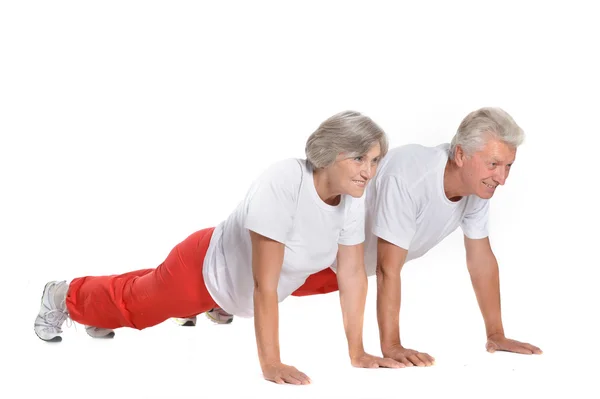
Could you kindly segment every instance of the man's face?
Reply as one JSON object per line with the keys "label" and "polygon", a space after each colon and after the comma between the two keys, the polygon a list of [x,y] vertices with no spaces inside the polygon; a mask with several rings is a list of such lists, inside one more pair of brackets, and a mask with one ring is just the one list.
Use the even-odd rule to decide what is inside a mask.
{"label": "man's face", "polygon": [[494,138],[490,138],[482,149],[474,153],[471,157],[467,157],[461,152],[460,160],[462,161],[461,173],[463,180],[467,185],[468,192],[474,194],[483,199],[490,199],[493,195],[498,185],[504,185],[509,174],[511,166],[514,163],[516,155],[516,148]]}

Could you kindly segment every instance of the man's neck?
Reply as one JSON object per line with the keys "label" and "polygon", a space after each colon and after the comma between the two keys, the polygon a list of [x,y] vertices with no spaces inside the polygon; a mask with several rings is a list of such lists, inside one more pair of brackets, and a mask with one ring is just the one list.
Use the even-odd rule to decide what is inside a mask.
{"label": "man's neck", "polygon": [[444,192],[446,196],[450,201],[455,202],[459,201],[462,197],[468,195],[464,188],[464,184],[459,173],[459,170],[455,163],[449,159],[446,164],[444,172]]}

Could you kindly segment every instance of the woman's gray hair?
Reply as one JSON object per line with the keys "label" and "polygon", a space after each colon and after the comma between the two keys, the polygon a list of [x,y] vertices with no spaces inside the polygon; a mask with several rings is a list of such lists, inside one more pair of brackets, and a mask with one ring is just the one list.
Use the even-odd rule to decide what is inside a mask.
{"label": "woman's gray hair", "polygon": [[466,155],[470,156],[483,148],[489,138],[495,138],[515,148],[522,144],[524,137],[524,132],[516,123],[510,115],[502,109],[493,107],[485,107],[469,113],[462,121],[450,145],[449,158],[454,159],[457,146],[461,146]]}
{"label": "woman's gray hair", "polygon": [[315,168],[324,168],[333,164],[340,153],[345,153],[348,158],[353,157],[364,156],[374,144],[380,143],[381,159],[388,152],[388,140],[384,131],[368,117],[356,111],[345,111],[332,116],[324,121],[308,139],[306,143],[305,151],[308,162]]}

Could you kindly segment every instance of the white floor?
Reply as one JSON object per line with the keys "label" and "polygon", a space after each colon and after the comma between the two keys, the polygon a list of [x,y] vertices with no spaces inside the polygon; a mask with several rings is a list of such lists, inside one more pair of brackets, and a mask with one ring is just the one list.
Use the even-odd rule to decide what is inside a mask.
{"label": "white floor", "polygon": [[[101,272],[110,273],[129,271],[127,264],[148,267],[156,265],[149,258],[161,259],[171,246],[159,241],[145,242],[144,232],[131,226],[132,238],[121,237],[124,247],[106,248],[87,261],[77,262],[79,252],[69,252],[61,236],[50,236],[34,251],[18,250],[19,246],[12,247],[13,260],[22,273],[2,289],[5,316],[2,321],[2,359],[7,368],[2,388],[16,398],[43,391],[62,397],[80,396],[88,398],[170,398],[182,396],[204,398],[392,398],[405,397],[436,398],[458,395],[462,398],[520,398],[543,397],[555,394],[570,398],[600,398],[597,360],[600,356],[597,322],[600,299],[592,247],[582,248],[578,254],[542,249],[553,242],[554,229],[540,229],[536,240],[527,238],[535,223],[521,215],[503,212],[501,219],[496,215],[493,245],[500,264],[503,319],[507,337],[538,345],[545,353],[537,356],[485,352],[485,330],[465,266],[461,232],[457,231],[422,258],[408,263],[402,273],[401,337],[405,346],[429,353],[436,358],[436,366],[426,368],[365,370],[352,368],[349,364],[337,293],[302,298],[290,297],[280,304],[280,342],[283,362],[295,366],[310,376],[313,382],[310,386],[279,386],[262,379],[257,358],[252,319],[236,318],[231,325],[218,326],[201,317],[196,328],[180,327],[170,321],[143,331],[120,329],[113,341],[89,338],[80,324],[65,328],[63,343],[51,344],[39,340],[32,330],[44,282],[49,279],[69,278]],[[375,279],[371,276],[365,316],[364,340],[366,351],[379,355]],[[101,246],[107,231],[93,239],[85,238],[80,245]],[[57,256],[45,260],[46,245],[49,252],[64,250],[66,261]],[[506,194],[496,199],[498,213],[506,207]],[[175,235],[167,242],[176,243]]]}
{"label": "white floor", "polygon": [[[170,321],[143,331],[121,329],[113,340],[92,339],[86,335],[81,324],[65,328],[64,342],[51,344],[40,341],[33,332],[32,327],[41,285],[27,284],[27,313],[17,315],[18,325],[11,333],[10,347],[19,351],[6,364],[11,367],[2,389],[17,389],[16,397],[23,397],[41,389],[63,397],[80,396],[88,398],[170,398],[174,397],[275,398],[388,398],[406,397],[437,398],[457,395],[462,398],[525,398],[558,394],[562,397],[597,398],[599,394],[595,361],[600,353],[594,344],[596,334],[583,314],[571,316],[555,307],[560,302],[550,299],[546,306],[537,307],[542,303],[531,296],[528,302],[521,294],[505,295],[505,326],[510,337],[530,342],[544,349],[544,355],[531,356],[503,353],[488,354],[484,349],[485,340],[480,317],[465,274],[455,268],[447,271],[423,262],[416,267],[405,269],[402,318],[402,339],[406,346],[428,352],[436,358],[436,365],[428,368],[386,369],[369,370],[352,368],[347,360],[345,342],[336,293],[312,297],[290,298],[280,306],[282,360],[309,374],[313,382],[310,386],[281,386],[263,380],[257,361],[252,320],[236,318],[231,325],[218,326],[201,317],[196,327],[180,327]],[[365,347],[372,353],[378,353],[378,334],[375,315],[375,281],[371,278],[365,323]],[[439,251],[429,258],[435,260],[443,254]],[[505,287],[517,287],[507,280]],[[549,291],[536,288],[537,294]]]}

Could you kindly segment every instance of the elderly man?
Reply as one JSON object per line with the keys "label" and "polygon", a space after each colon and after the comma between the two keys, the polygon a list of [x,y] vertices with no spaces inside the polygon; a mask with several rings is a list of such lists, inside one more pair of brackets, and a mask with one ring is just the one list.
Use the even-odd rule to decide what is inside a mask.
{"label": "elderly man", "polygon": [[[398,360],[406,366],[430,366],[435,361],[430,355],[403,347],[400,340],[399,319],[402,268],[406,262],[421,257],[460,226],[463,232],[468,269],[485,324],[487,336],[486,349],[491,352],[499,350],[527,354],[542,354],[541,350],[535,346],[506,338],[501,317],[498,265],[488,238],[489,202],[498,186],[505,184],[518,149],[524,138],[524,132],[506,112],[498,108],[483,108],[472,112],[464,118],[451,142],[433,147],[411,144],[398,147],[388,152],[381,162],[374,180],[366,191],[366,219],[365,264],[368,276],[377,275],[377,312],[383,356]],[[292,295],[299,296],[327,293],[338,290],[334,264],[331,268],[310,276],[304,285]],[[212,309],[206,316],[218,323],[230,323],[233,317],[222,309]],[[176,320],[181,324],[194,325],[195,318]]]}
{"label": "elderly man", "polygon": [[468,270],[485,324],[487,336],[486,350],[493,352],[498,350],[528,354],[541,354],[541,350],[535,346],[506,338],[501,317],[498,265],[488,238],[489,202],[498,186],[505,184],[516,156],[516,152],[524,137],[523,131],[506,112],[497,108],[482,108],[471,113],[464,118],[450,144],[428,147],[417,145],[406,145],[391,150],[381,163],[377,174],[366,195],[366,225],[365,262],[368,274],[377,276],[377,311],[382,353],[407,365],[428,366],[435,360],[427,354],[404,348],[400,342],[399,319],[402,267],[408,261],[421,257],[460,226],[463,232]]}

